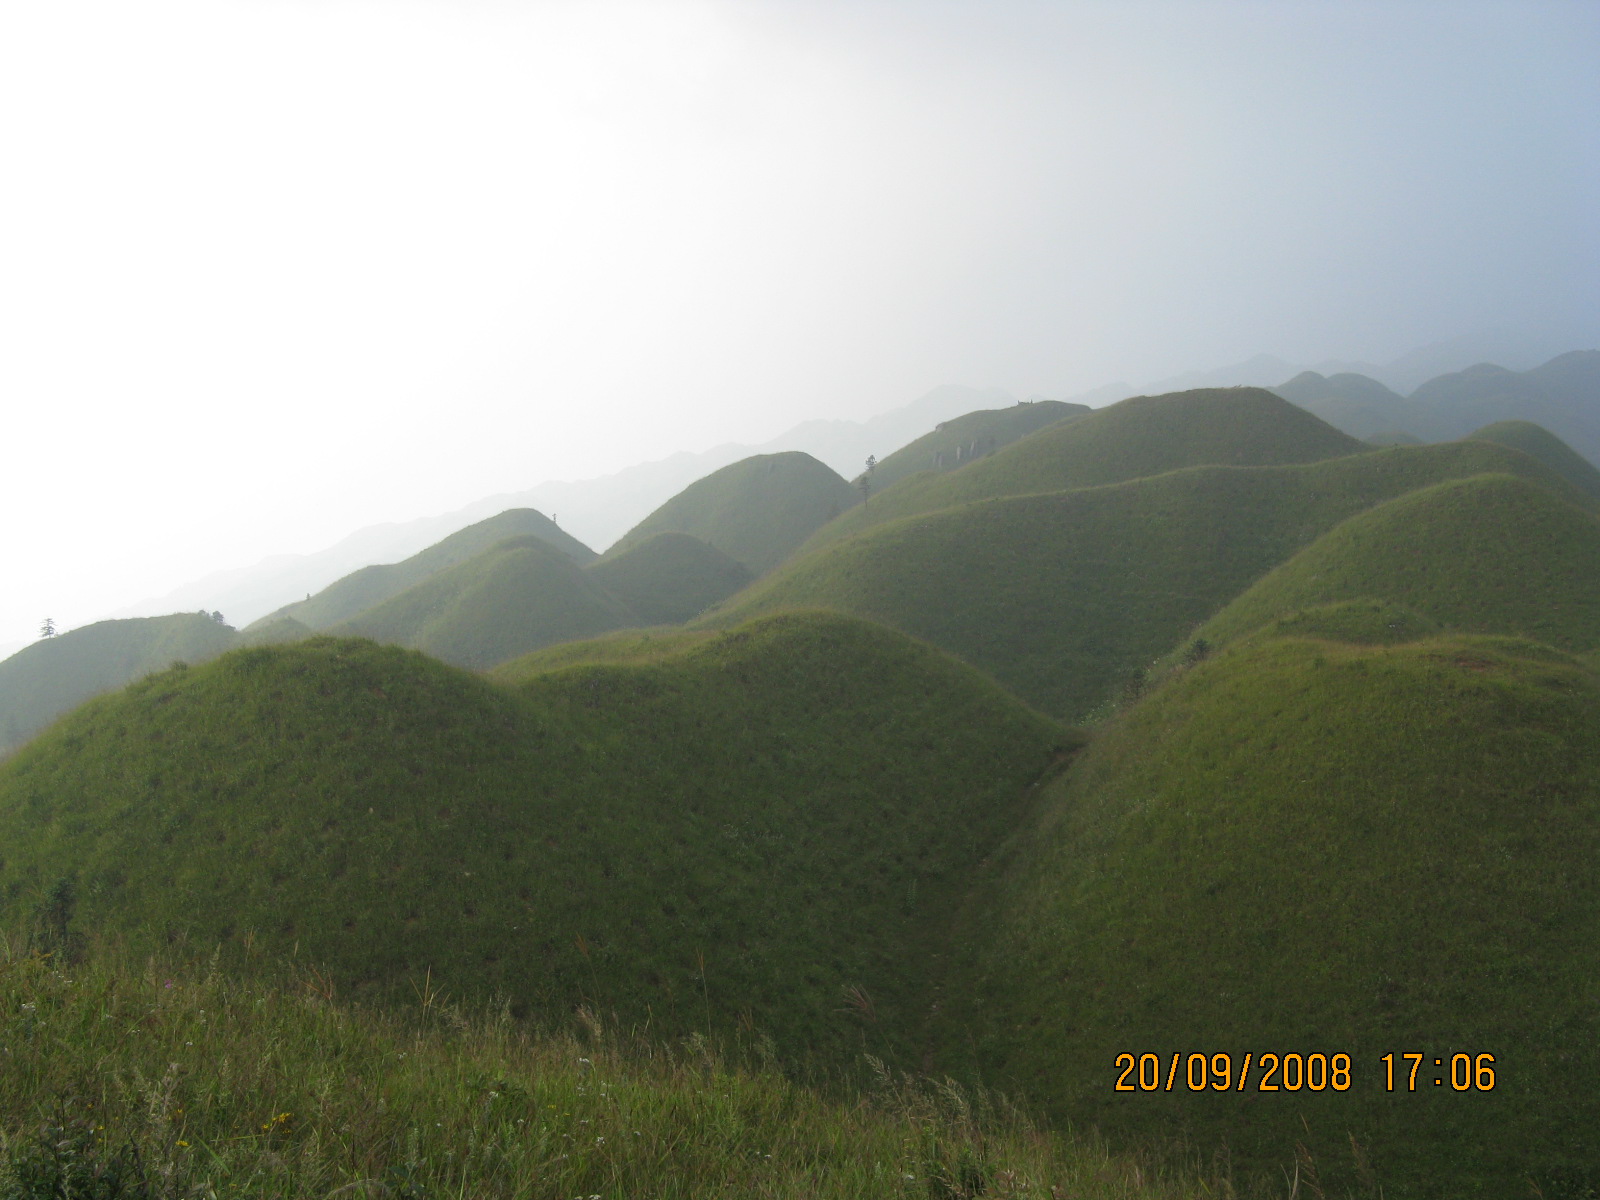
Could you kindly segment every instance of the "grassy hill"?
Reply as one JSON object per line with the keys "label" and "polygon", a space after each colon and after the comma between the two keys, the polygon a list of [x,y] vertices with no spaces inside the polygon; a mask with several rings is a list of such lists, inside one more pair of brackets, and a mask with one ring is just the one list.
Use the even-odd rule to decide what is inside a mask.
{"label": "grassy hill", "polygon": [[1429,407],[1458,436],[1488,424],[1514,420],[1532,422],[1555,434],[1592,463],[1600,463],[1600,351],[1589,350],[1564,354],[1530,371],[1517,372],[1487,363],[1432,379],[1417,388],[1410,399]]}
{"label": "grassy hill", "polygon": [[834,520],[807,543],[806,552],[886,521],[983,499],[1053,492],[1120,482],[1196,465],[1260,465],[1310,462],[1364,451],[1370,448],[1262,388],[1201,389],[1152,397],[1135,397],[1068,421],[1057,422],[959,470],[918,472],[873,496],[869,503]]}
{"label": "grassy hill", "polygon": [[860,500],[859,493],[835,472],[806,453],[790,452],[749,457],[715,472],[691,485],[645,518],[607,552],[609,559],[657,534],[667,532],[689,534],[714,547],[759,576],[778,564],[816,529]]}
{"label": "grassy hill", "polygon": [[174,614],[169,616],[102,621],[33,643],[0,662],[0,755],[16,747],[58,716],[99,693],[119,687],[147,673],[166,668],[176,661],[201,663],[236,645],[238,635],[233,629],[203,614]]}
{"label": "grassy hill", "polygon": [[640,623],[638,617],[556,547],[538,537],[510,538],[467,561],[442,570],[385,601],[329,629],[337,635],[365,637],[422,650],[454,665],[477,669],[491,666],[549,643],[579,639]]}
{"label": "grassy hill", "polygon": [[[1305,637],[1253,637],[1190,669],[1119,718],[1047,796],[1042,816],[975,885],[964,962],[971,988],[951,988],[944,1033],[950,1063],[977,1063],[1058,1118],[1098,1126],[1117,1144],[1184,1133],[1202,1148],[1226,1137],[1237,1169],[1253,1164],[1281,1182],[1294,1171],[1305,1194],[1417,1197],[1588,1196],[1599,1182],[1600,1020],[1592,982],[1600,975],[1600,775],[1600,675],[1535,642],[1461,635],[1388,646],[1342,644]],[[1259,1092],[1263,1052],[1351,1055],[1351,1090],[1292,1088],[1281,1068],[1276,1093]],[[1174,1054],[1232,1054],[1226,1092],[1185,1056],[1170,1092],[1164,1087]],[[1144,1091],[1118,1093],[1118,1054],[1160,1056]],[[1452,1055],[1494,1054],[1494,1090],[1478,1091],[1477,1058],[1450,1083]],[[1396,1057],[1396,1091],[1386,1091],[1385,1053],[1425,1055],[1413,1093],[1406,1060]],[[1243,1093],[1237,1087],[1246,1052],[1257,1064]]]}
{"label": "grassy hill", "polygon": [[[787,608],[827,607],[877,620],[926,639],[984,669],[1030,703],[1072,722],[1086,719],[1144,669],[1264,574],[1339,522],[1377,503],[1443,480],[1497,471],[1533,480],[1582,504],[1582,497],[1550,468],[1522,453],[1484,441],[1376,450],[1297,466],[1192,468],[1104,487],[986,501],[887,523],[798,558],[734,598],[703,622],[732,621]],[[1086,417],[1034,437],[1065,435],[1095,419]],[[1004,451],[968,469],[976,471],[1006,455]]]}
{"label": "grassy hill", "polygon": [[512,509],[462,529],[400,563],[367,566],[344,577],[304,601],[288,605],[252,624],[251,629],[288,617],[314,630],[328,629],[396,596],[439,572],[464,563],[501,542],[514,537],[534,537],[553,546],[579,565],[595,560],[596,553],[561,530],[548,518],[533,509]]}
{"label": "grassy hill", "polygon": [[1092,410],[1086,405],[1045,400],[1012,405],[1005,408],[972,412],[940,423],[936,429],[879,460],[870,475],[874,491],[880,491],[914,473],[929,470],[941,472],[951,470],[985,456],[1029,434],[1070,417],[1082,416]]}
{"label": "grassy hill", "polygon": [[1419,489],[1344,521],[1249,588],[1201,628],[1197,635],[1216,645],[1248,632],[1283,614],[1336,601],[1376,598],[1402,605],[1446,627],[1468,632],[1523,634],[1569,651],[1600,650],[1600,521],[1534,483],[1504,475],[1485,475]]}
{"label": "grassy hill", "polygon": [[659,533],[587,567],[589,576],[620,601],[646,625],[679,624],[689,620],[714,604],[730,596],[752,580],[751,572],[727,555],[695,537],[680,533]]}
{"label": "grassy hill", "polygon": [[1375,379],[1355,373],[1336,373],[1326,377],[1314,371],[1306,371],[1270,390],[1353,437],[1367,439],[1404,430],[1424,441],[1447,440],[1454,435],[1447,422],[1428,405],[1402,397]]}
{"label": "grassy hill", "polygon": [[1491,441],[1520,450],[1544,461],[1576,488],[1593,499],[1600,500],[1600,469],[1546,429],[1527,421],[1501,421],[1483,427],[1466,436],[1474,439]]}
{"label": "grassy hill", "polygon": [[426,977],[455,997],[508,996],[516,1012],[561,1025],[579,1004],[663,1038],[698,1030],[766,1032],[791,1058],[850,1063],[860,1050],[903,1051],[921,1024],[949,918],[979,860],[1004,837],[1064,738],[1063,731],[950,657],[877,625],[815,614],[751,624],[649,665],[571,668],[503,687],[403,649],[329,638],[237,651],[202,667],[159,674],[82,708],[0,767],[0,924],[69,907],[73,930],[143,948],[175,941],[239,964],[251,954],[300,954],[353,997],[411,1001]]}

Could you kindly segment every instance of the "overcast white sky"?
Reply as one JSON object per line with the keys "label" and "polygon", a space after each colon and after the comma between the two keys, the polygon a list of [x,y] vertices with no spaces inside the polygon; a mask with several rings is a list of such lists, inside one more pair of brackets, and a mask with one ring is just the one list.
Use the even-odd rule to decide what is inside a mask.
{"label": "overcast white sky", "polygon": [[1088,3],[661,0],[635,4],[435,0],[0,0],[0,409],[5,419],[0,646],[32,637],[45,614],[68,628],[212,570],[323,546],[363,525],[436,513],[548,478],[584,478],[683,449],[769,438],[805,417],[869,417],[947,381],[1060,396],[1115,379],[1144,380],[1269,352],[1297,361],[1389,358],[1421,344],[1492,326],[1568,349],[1600,344],[1600,4],[1578,3]]}

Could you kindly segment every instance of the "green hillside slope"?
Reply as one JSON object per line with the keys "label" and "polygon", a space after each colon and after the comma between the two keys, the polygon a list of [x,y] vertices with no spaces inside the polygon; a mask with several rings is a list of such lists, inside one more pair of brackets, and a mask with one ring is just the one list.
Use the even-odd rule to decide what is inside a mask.
{"label": "green hillside slope", "polygon": [[1564,354],[1531,371],[1517,372],[1485,363],[1427,381],[1413,392],[1411,399],[1430,408],[1460,436],[1475,428],[1504,421],[1529,421],[1552,432],[1593,463],[1600,463],[1600,351],[1589,350]]}
{"label": "green hillside slope", "polygon": [[937,428],[878,461],[871,473],[872,490],[880,491],[914,473],[929,470],[944,472],[974,461],[1041,429],[1068,418],[1087,414],[1092,410],[1086,405],[1047,400],[1016,404],[1005,408],[972,412],[943,422]]}
{"label": "green hillside slope", "polygon": [[[972,993],[952,988],[945,1033],[951,1062],[975,1060],[1061,1120],[1097,1125],[1117,1143],[1183,1132],[1202,1152],[1226,1138],[1236,1168],[1263,1168],[1279,1187],[1294,1172],[1304,1194],[1424,1197],[1586,1196],[1600,1180],[1599,1066],[1600,886],[1592,866],[1600,850],[1600,675],[1547,648],[1520,640],[1457,636],[1379,648],[1295,638],[1253,638],[1188,671],[1119,719],[1047,799],[1044,818],[975,886],[966,951]],[[1350,1089],[1308,1060],[1311,1054],[1350,1055]],[[1279,1056],[1272,1093],[1261,1092],[1266,1051]],[[1422,1055],[1413,1092],[1407,1052]],[[1393,1054],[1394,1090],[1388,1092],[1384,1055]]]}
{"label": "green hillside slope", "polygon": [[727,555],[695,537],[680,533],[659,533],[588,566],[587,573],[647,625],[684,623],[752,581],[752,573]]}
{"label": "green hillside slope", "polygon": [[661,532],[674,532],[692,535],[732,558],[758,577],[778,564],[819,527],[860,500],[859,493],[839,475],[809,455],[797,451],[749,457],[702,478],[659,507],[606,552],[610,558]]}
{"label": "green hillside slope", "polygon": [[1311,462],[1365,451],[1369,448],[1263,388],[1201,389],[1152,397],[1135,397],[1043,429],[957,471],[916,473],[873,496],[869,503],[834,520],[805,545],[806,552],[884,521],[982,499],[1052,492],[1119,482],[1195,465],[1261,465]]}
{"label": "green hillside slope", "polygon": [[[798,558],[734,598],[705,622],[740,620],[789,607],[828,607],[891,624],[966,658],[1042,710],[1079,722],[1115,696],[1123,686],[1266,572],[1339,522],[1378,502],[1445,479],[1499,471],[1527,478],[1580,502],[1582,498],[1549,467],[1517,451],[1482,441],[1377,450],[1294,467],[1199,467],[1099,488],[982,502],[889,523]],[[1085,417],[1061,429],[1064,434],[1092,419]]]}
{"label": "green hillside slope", "polygon": [[1197,635],[1213,645],[1225,642],[1292,611],[1337,601],[1373,598],[1396,603],[1449,628],[1468,632],[1522,634],[1570,651],[1600,650],[1600,519],[1552,495],[1545,487],[1504,475],[1485,475],[1420,489],[1344,521],[1257,582],[1202,627]]}
{"label": "green hillside slope", "polygon": [[450,663],[469,668],[485,668],[550,643],[584,638],[640,623],[637,617],[560,550],[536,536],[509,539],[465,562],[440,571],[395,596],[331,628],[337,635],[360,636],[422,650]]}
{"label": "green hillside slope", "polygon": [[505,993],[519,1012],[562,1023],[578,1003],[666,1038],[698,1029],[765,1031],[787,1052],[849,1062],[860,1049],[895,1050],[919,1027],[949,917],[979,859],[1003,837],[1063,737],[1059,729],[953,659],[878,626],[823,614],[748,625],[656,665],[562,670],[508,689],[400,648],[329,638],[235,652],[202,667],[155,676],[83,708],[0,767],[0,928],[40,906],[60,879],[74,880],[73,928],[142,946],[178,938],[202,952],[221,942],[228,962],[264,950],[318,962],[347,994],[414,1001],[425,975],[457,998]]}
{"label": "green hillside slope", "polygon": [[150,672],[167,668],[175,661],[201,663],[236,645],[238,635],[233,629],[202,614],[174,614],[169,616],[102,621],[33,643],[0,662],[0,755],[16,747],[58,716],[99,693],[117,688]]}
{"label": "green hillside slope", "polygon": [[1466,436],[1473,439],[1491,441],[1523,451],[1543,461],[1563,476],[1572,485],[1593,499],[1600,500],[1600,469],[1546,429],[1527,421],[1501,421],[1482,427]]}
{"label": "green hillside slope", "polygon": [[508,538],[530,536],[554,546],[579,565],[593,561],[596,553],[561,530],[543,514],[531,509],[511,509],[461,530],[400,563],[367,566],[344,577],[304,601],[293,603],[254,623],[253,628],[288,616],[314,630],[328,629],[399,594],[442,570],[462,564]]}
{"label": "green hillside slope", "polygon": [[1327,377],[1312,371],[1306,371],[1270,390],[1350,436],[1366,440],[1404,430],[1423,441],[1446,440],[1452,436],[1452,430],[1436,411],[1424,404],[1402,397],[1378,381],[1357,373],[1337,373]]}

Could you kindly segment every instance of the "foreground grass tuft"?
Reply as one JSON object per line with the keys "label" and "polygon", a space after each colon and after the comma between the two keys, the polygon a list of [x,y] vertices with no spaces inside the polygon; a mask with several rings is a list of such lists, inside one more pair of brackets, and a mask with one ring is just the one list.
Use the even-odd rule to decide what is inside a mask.
{"label": "foreground grass tuft", "polygon": [[76,964],[22,951],[15,940],[0,950],[0,1191],[9,1200],[55,1197],[587,1197],[1145,1197],[1162,1200],[1203,1194],[1084,1142],[1040,1132],[1000,1100],[875,1069],[873,1084],[845,1102],[788,1081],[772,1065],[735,1069],[700,1037],[673,1044],[621,1043],[596,1019],[584,1037],[533,1037],[511,1020],[502,1004],[467,1013],[422,990],[412,1011],[377,1013],[340,1005],[317,972],[301,967],[281,986],[242,982],[210,966],[155,958],[133,969],[111,951]]}

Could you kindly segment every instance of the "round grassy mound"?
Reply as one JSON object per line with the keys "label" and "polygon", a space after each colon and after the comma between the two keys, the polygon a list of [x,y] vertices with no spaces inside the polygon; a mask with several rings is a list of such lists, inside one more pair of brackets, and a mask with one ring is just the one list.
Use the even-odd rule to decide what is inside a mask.
{"label": "round grassy mound", "polygon": [[[1600,675],[1554,650],[1516,639],[1456,636],[1383,647],[1261,635],[1188,669],[1113,724],[1049,797],[1044,816],[974,892],[966,1001],[949,1006],[951,1060],[972,1059],[1056,1115],[1124,1139],[1184,1137],[1205,1153],[1225,1143],[1238,1168],[1299,1174],[1332,1194],[1456,1197],[1524,1194],[1531,1177],[1547,1196],[1589,1194],[1600,1126],[1600,1014],[1594,985],[1600,967]],[[1351,1056],[1350,1089],[1315,1070],[1311,1054]],[[1279,1055],[1276,1092],[1261,1091],[1265,1053]],[[1191,1057],[1229,1055],[1230,1082],[1218,1089],[1220,1060]],[[1139,1087],[1138,1060],[1149,1053],[1148,1079]],[[1414,1086],[1407,1053],[1422,1055]],[[1247,1053],[1256,1071],[1238,1088]]]}

